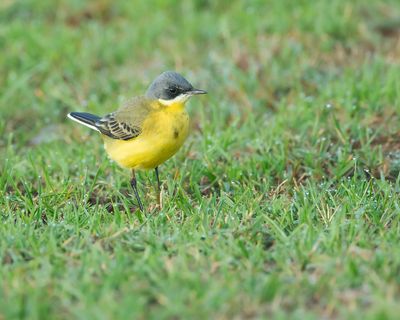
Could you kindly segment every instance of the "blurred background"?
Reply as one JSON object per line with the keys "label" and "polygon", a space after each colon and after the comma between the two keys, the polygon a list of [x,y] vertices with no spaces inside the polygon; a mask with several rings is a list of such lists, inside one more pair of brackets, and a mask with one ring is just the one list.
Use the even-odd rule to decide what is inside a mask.
{"label": "blurred background", "polygon": [[[152,316],[157,317],[195,316],[227,318],[250,318],[265,315],[328,317],[356,315],[372,309],[371,316],[382,314],[396,315],[399,281],[393,270],[399,270],[398,233],[398,177],[400,165],[399,105],[400,91],[400,2],[396,0],[362,0],[164,1],[1,0],[0,7],[0,206],[3,222],[0,227],[1,273],[0,317],[32,315],[42,319],[60,313],[60,317]],[[115,110],[124,99],[144,93],[150,82],[164,70],[176,70],[197,87],[207,90],[209,94],[188,104],[193,130],[183,149],[160,169],[166,188],[165,209],[143,229],[127,232],[129,226],[138,227],[146,218],[135,211],[130,200],[129,174],[108,161],[97,134],[66,119],[67,112],[82,111],[102,115]],[[155,202],[152,174],[140,174],[146,206]]]}
{"label": "blurred background", "polygon": [[[97,1],[26,1],[4,0],[1,5],[1,90],[2,134],[3,147],[8,135],[12,134],[17,143],[25,143],[51,123],[63,125],[67,111],[86,110],[103,114],[116,108],[120,99],[141,93],[156,75],[167,69],[177,70],[199,86],[205,86],[211,92],[205,117],[221,109],[218,126],[221,130],[230,120],[242,121],[253,116],[262,122],[265,115],[282,111],[297,113],[302,104],[309,104],[305,111],[315,115],[316,109],[329,102],[356,116],[364,111],[366,103],[374,111],[384,112],[383,107],[393,107],[397,95],[394,75],[399,58],[398,34],[400,26],[398,1],[223,1],[217,2],[204,0],[183,2],[169,1],[130,2],[101,0]],[[61,135],[70,136],[72,124]],[[192,107],[195,116],[199,104]]]}

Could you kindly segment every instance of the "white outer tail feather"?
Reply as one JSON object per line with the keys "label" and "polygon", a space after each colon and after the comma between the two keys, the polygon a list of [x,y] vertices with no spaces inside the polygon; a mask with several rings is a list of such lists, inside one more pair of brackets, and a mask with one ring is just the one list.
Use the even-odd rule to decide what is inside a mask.
{"label": "white outer tail feather", "polygon": [[81,121],[75,118],[69,113],[67,116],[72,120],[83,125],[99,132],[100,132],[100,130],[94,126],[87,123]]}

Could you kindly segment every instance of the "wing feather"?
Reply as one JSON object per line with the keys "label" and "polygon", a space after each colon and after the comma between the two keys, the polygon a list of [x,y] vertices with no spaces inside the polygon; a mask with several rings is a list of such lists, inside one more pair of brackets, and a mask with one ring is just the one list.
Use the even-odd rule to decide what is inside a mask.
{"label": "wing feather", "polygon": [[143,122],[152,110],[152,102],[143,97],[137,97],[126,102],[120,109],[101,118],[95,123],[96,128],[98,128],[100,132],[114,139],[129,140],[138,137],[142,132],[142,126]]}

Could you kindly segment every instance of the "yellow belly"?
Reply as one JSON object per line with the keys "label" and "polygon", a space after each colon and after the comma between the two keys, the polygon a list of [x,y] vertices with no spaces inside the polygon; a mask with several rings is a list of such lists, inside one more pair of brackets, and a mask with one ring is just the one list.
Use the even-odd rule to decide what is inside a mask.
{"label": "yellow belly", "polygon": [[167,110],[158,111],[153,113],[144,121],[141,134],[137,137],[127,141],[114,139],[104,136],[104,143],[105,149],[111,159],[115,161],[122,167],[136,169],[153,169],[172,157],[179,149],[187,138],[189,126],[189,117],[183,107],[181,108],[170,108]]}

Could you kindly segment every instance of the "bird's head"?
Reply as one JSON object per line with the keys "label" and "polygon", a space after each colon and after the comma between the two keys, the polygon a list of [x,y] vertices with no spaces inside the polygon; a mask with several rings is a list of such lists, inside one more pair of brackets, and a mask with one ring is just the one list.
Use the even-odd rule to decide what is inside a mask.
{"label": "bird's head", "polygon": [[152,99],[156,99],[162,104],[168,106],[174,104],[184,104],[191,96],[201,94],[206,94],[206,91],[194,88],[184,77],[177,73],[173,71],[165,71],[155,79],[149,87],[146,93],[146,97]]}

